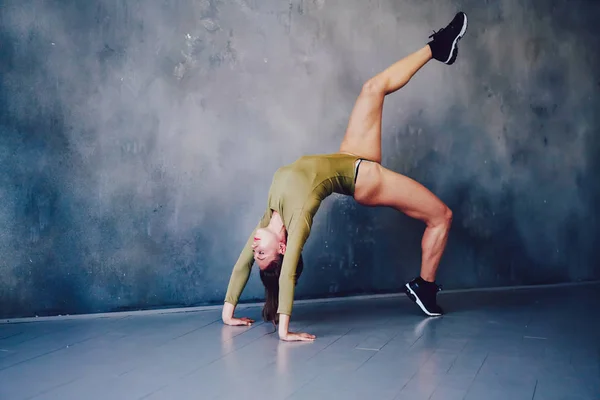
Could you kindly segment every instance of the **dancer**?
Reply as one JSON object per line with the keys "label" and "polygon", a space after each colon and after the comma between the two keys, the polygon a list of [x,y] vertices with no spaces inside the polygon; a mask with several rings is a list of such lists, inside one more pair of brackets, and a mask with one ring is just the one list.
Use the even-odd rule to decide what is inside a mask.
{"label": "dancer", "polygon": [[306,333],[288,331],[295,286],[303,268],[301,252],[310,232],[314,216],[323,200],[333,192],[351,196],[361,205],[391,207],[425,223],[426,227],[422,240],[422,260],[420,275],[405,285],[404,291],[428,316],[438,316],[444,313],[435,300],[440,289],[435,280],[437,268],[445,248],[452,219],[452,212],[439,198],[418,182],[381,166],[381,127],[384,98],[406,85],[415,73],[432,59],[451,65],[457,58],[457,45],[467,29],[467,16],[460,11],[447,26],[430,36],[431,40],[424,47],[395,63],[365,83],[351,113],[346,131],[338,152],[333,154],[303,156],[293,163],[277,170],[273,178],[264,215],[250,236],[235,265],[230,280],[222,313],[223,323],[230,325],[251,325],[254,321],[248,318],[234,318],[234,309],[248,280],[254,261],[259,266],[261,280],[265,287],[266,298],[262,319],[278,324],[279,339],[286,341],[312,341],[316,336]]}

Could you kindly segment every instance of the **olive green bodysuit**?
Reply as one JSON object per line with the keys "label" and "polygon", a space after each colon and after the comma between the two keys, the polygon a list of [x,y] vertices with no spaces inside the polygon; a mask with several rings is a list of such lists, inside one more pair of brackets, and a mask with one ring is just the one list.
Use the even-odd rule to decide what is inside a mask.
{"label": "olive green bodysuit", "polygon": [[303,156],[291,164],[278,169],[274,175],[268,196],[267,208],[262,218],[248,239],[234,267],[230,280],[225,301],[235,306],[249,278],[254,259],[252,247],[255,230],[268,226],[274,210],[280,214],[287,232],[287,243],[279,280],[279,300],[278,313],[291,315],[294,295],[296,269],[302,249],[309,235],[314,217],[324,199],[334,192],[352,196],[354,192],[356,175],[360,157],[343,153]]}

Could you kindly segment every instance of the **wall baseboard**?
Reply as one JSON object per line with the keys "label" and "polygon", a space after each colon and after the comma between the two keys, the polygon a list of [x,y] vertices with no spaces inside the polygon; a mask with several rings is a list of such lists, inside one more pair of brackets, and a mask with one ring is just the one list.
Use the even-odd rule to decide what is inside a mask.
{"label": "wall baseboard", "polygon": [[[35,322],[65,320],[105,318],[122,318],[137,315],[149,315],[192,312],[196,312],[220,310],[223,305],[211,305],[207,306],[186,307],[127,311],[68,315],[62,315],[38,317],[6,318],[0,320],[0,325],[5,324],[28,323]],[[590,285],[596,285],[600,284],[600,280],[549,284],[479,288],[447,290],[440,292],[437,296],[443,296],[448,294],[480,292],[489,292],[544,289]],[[321,298],[298,300],[293,301],[295,305],[349,301],[395,298],[399,297],[408,299],[402,291],[397,293],[346,296],[342,297]],[[253,308],[262,307],[263,302],[257,302],[253,303],[245,303],[237,305],[236,310],[241,310]]]}

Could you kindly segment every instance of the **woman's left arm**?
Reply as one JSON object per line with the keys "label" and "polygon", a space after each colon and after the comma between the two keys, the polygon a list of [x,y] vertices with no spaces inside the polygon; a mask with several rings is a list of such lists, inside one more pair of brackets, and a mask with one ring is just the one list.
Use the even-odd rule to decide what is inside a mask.
{"label": "woman's left arm", "polygon": [[222,311],[222,319],[225,324],[232,325],[249,325],[254,321],[248,318],[235,318],[234,315],[235,308],[244,289],[249,279],[252,267],[254,263],[254,256],[252,246],[256,230],[268,225],[271,215],[270,209],[267,209],[259,222],[248,238],[245,245],[238,258],[231,273],[224,304]]}

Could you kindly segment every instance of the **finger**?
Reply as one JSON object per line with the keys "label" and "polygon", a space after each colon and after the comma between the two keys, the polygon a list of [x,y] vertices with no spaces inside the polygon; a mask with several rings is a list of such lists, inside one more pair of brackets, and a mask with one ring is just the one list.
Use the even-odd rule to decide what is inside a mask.
{"label": "finger", "polygon": [[316,336],[311,334],[305,333],[300,334],[304,337],[310,338],[312,339],[316,338]]}

